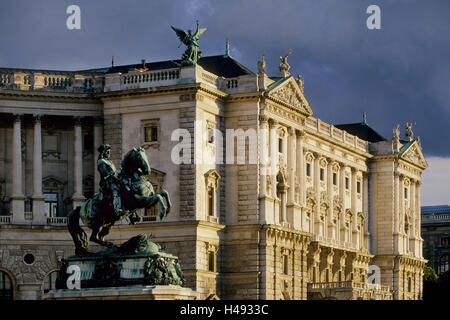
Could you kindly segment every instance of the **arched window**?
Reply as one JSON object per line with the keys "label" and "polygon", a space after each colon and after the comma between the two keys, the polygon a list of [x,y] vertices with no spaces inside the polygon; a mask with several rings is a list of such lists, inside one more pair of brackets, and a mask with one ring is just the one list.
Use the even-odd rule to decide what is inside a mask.
{"label": "arched window", "polygon": [[43,285],[43,289],[44,293],[47,293],[52,290],[56,289],[56,285],[55,287],[57,277],[59,272],[58,270],[54,270],[48,274],[47,275],[44,280]]}
{"label": "arched window", "polygon": [[13,300],[13,283],[11,277],[5,272],[1,270],[0,271],[0,300]]}
{"label": "arched window", "polygon": [[446,254],[442,256],[441,256],[439,264],[439,274],[441,274],[449,270],[449,256],[450,255]]}

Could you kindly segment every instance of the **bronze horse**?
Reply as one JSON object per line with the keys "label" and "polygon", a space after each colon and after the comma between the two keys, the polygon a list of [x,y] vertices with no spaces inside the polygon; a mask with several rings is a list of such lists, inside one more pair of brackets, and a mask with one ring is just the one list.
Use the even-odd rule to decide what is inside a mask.
{"label": "bronze horse", "polygon": [[[155,194],[153,187],[148,177],[151,171],[144,149],[140,148],[134,148],[125,154],[121,163],[121,170],[118,176],[121,185],[120,190],[121,197],[124,209],[128,211],[128,213],[119,218],[115,214],[110,198],[106,198],[100,193],[87,200],[81,207],[77,207],[68,214],[67,225],[76,247],[75,254],[88,254],[88,241],[87,236],[79,224],[80,217],[84,225],[92,230],[90,240],[107,247],[115,247],[112,243],[104,240],[105,236],[109,234],[111,227],[119,220],[129,217],[131,222],[137,219],[137,210],[143,208],[150,208],[159,203],[160,207],[160,218],[162,221],[169,212],[171,207],[171,203],[169,195],[167,191],[163,190]],[[167,206],[162,200],[166,200]]]}

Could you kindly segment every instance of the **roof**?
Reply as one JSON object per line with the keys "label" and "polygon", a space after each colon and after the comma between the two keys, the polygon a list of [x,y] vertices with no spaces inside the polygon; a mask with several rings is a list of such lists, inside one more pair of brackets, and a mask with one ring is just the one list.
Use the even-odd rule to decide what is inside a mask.
{"label": "roof", "polygon": [[368,142],[373,142],[388,141],[385,137],[380,134],[368,125],[363,123],[354,123],[350,124],[347,124],[333,125],[337,128],[345,131],[352,135],[354,135],[363,140],[370,141]]}
{"label": "roof", "polygon": [[[207,71],[219,76],[227,78],[236,77],[244,75],[256,75],[252,71],[244,66],[234,59],[228,56],[226,57],[222,55],[215,56],[209,56],[200,58],[198,64]],[[84,70],[79,72],[85,72],[122,73],[126,73],[131,69],[142,68],[142,63],[138,64],[128,65],[109,67],[96,69]],[[179,68],[182,60],[178,59],[179,60],[171,60],[155,62],[149,62],[144,65],[149,71],[174,68]]]}
{"label": "roof", "polygon": [[433,206],[422,206],[421,209],[421,214],[435,214],[450,213],[450,206],[448,205],[437,205]]}

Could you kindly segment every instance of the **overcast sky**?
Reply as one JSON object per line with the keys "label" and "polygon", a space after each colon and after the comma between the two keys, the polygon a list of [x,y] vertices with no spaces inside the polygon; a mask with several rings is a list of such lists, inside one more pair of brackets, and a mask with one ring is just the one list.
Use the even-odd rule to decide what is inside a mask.
{"label": "overcast sky", "polygon": [[[143,59],[154,61],[180,58],[184,51],[170,25],[185,29],[194,29],[196,19],[209,30],[200,38],[200,47],[205,55],[223,54],[227,37],[231,40],[231,56],[256,72],[256,62],[264,53],[269,75],[276,75],[280,57],[292,49],[293,53],[288,59],[293,75],[302,74],[305,81],[305,93],[314,111],[314,116],[333,124],[361,122],[363,112],[367,113],[368,123],[389,139],[396,123],[400,124],[404,135],[404,122],[416,122],[413,132],[420,137],[430,167],[424,174],[423,195],[422,204],[446,204],[450,188],[450,103],[450,17],[450,0],[369,0],[265,0],[253,1],[233,0],[217,1],[195,0],[180,1],[94,0],[77,1],[55,0],[16,0],[0,2],[0,67],[11,67],[74,70],[110,66],[112,54],[116,65],[138,63]],[[381,9],[381,30],[369,30],[366,26],[367,6],[377,4]],[[81,30],[68,30],[66,8],[74,3],[81,8]]]}

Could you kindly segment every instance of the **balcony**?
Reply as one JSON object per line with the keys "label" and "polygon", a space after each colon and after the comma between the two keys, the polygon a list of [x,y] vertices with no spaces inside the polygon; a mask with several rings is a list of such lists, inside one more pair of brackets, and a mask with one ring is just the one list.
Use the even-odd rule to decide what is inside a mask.
{"label": "balcony", "polygon": [[340,282],[333,282],[311,283],[307,284],[308,299],[315,300],[319,300],[324,299],[331,300],[335,299],[340,300],[392,300],[392,294],[388,286],[384,286],[377,284],[362,283],[355,281],[344,281]]}

